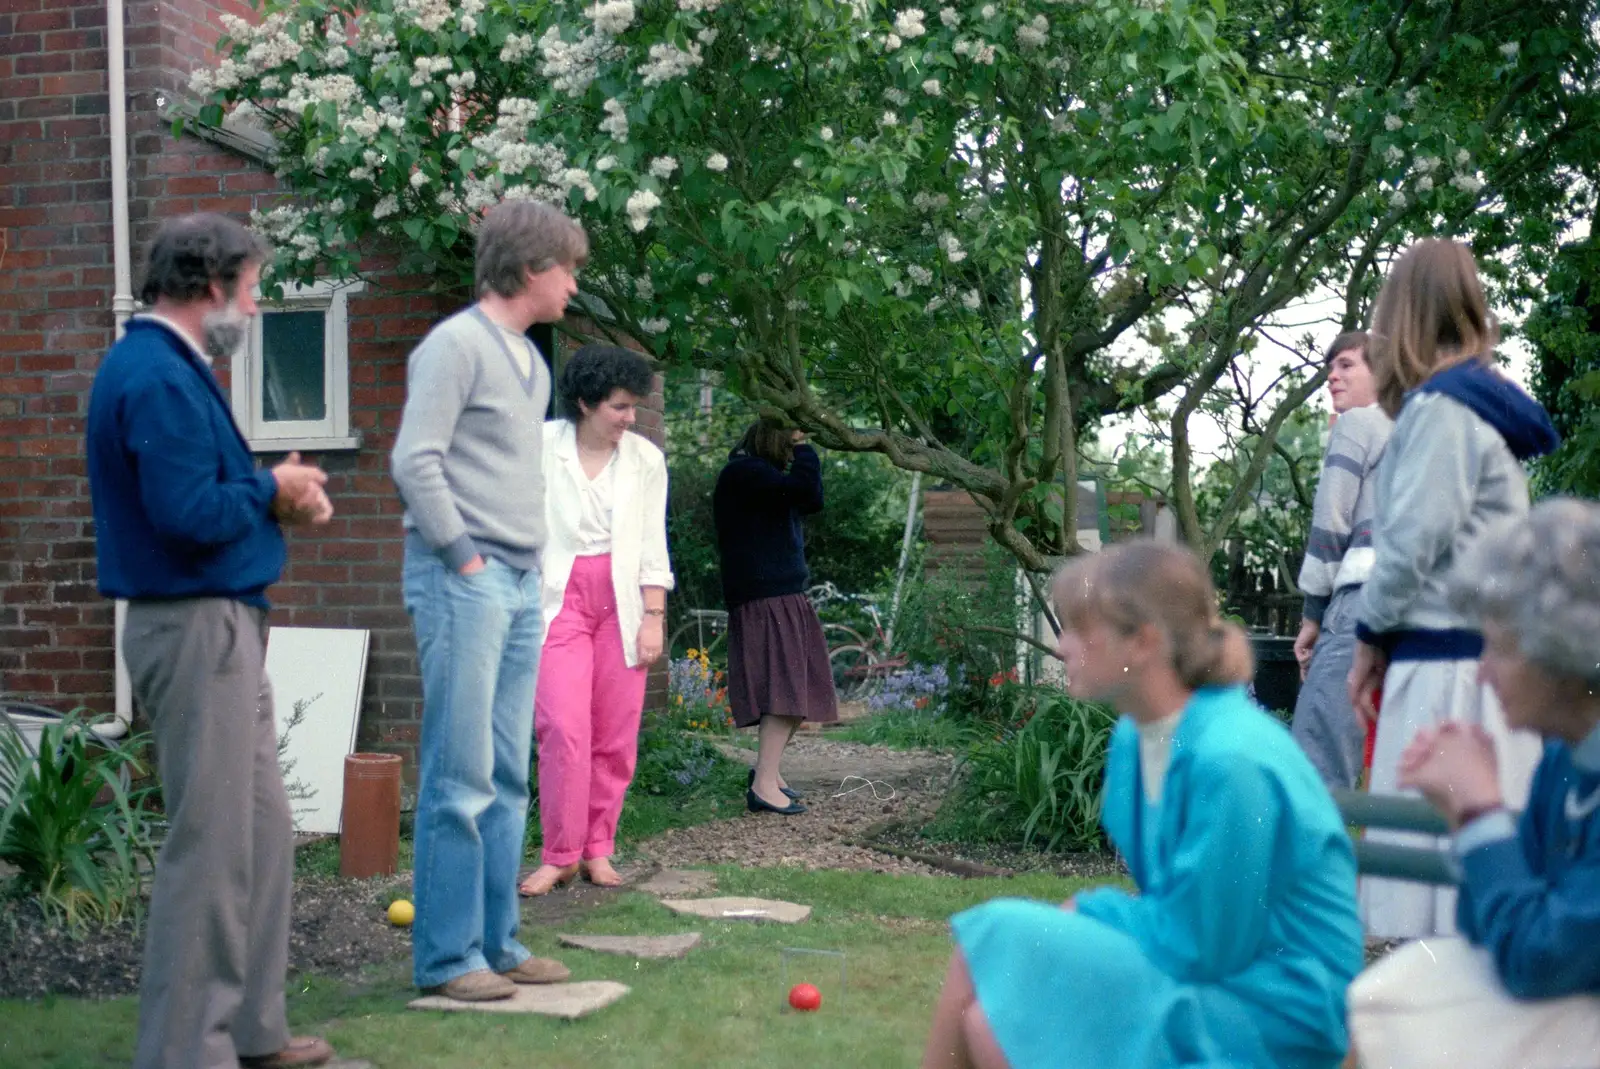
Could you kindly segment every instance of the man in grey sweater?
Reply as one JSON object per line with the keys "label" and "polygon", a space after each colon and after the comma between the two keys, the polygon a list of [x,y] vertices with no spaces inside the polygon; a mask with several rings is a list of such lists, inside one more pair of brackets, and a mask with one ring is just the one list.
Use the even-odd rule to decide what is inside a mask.
{"label": "man in grey sweater", "polygon": [[1392,429],[1392,421],[1376,404],[1376,388],[1364,353],[1369,339],[1364,332],[1348,332],[1337,337],[1328,350],[1330,397],[1336,414],[1314,502],[1312,524],[1298,582],[1304,597],[1303,622],[1294,647],[1303,677],[1291,725],[1294,735],[1329,788],[1354,788],[1363,770],[1366,728],[1349,701],[1346,681],[1356,646],[1355,627],[1361,589],[1371,569],[1376,470]]}
{"label": "man in grey sweater", "polygon": [[466,1002],[510,998],[517,984],[565,980],[568,971],[555,961],[534,958],[516,939],[519,916],[516,877],[520,866],[529,799],[528,780],[541,616],[540,554],[545,538],[541,451],[550,375],[526,333],[533,324],[558,321],[576,290],[575,271],[587,260],[587,238],[578,224],[547,204],[508,200],[486,213],[477,236],[475,267],[477,303],[433,328],[409,357],[407,399],[392,457],[393,476],[405,505],[404,601],[416,632],[424,690],[415,837],[413,968],[418,987]]}

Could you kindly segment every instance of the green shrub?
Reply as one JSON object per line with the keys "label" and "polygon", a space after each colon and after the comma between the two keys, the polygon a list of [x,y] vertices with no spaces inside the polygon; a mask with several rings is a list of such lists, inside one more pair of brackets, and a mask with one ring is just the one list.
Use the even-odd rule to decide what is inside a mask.
{"label": "green shrub", "polygon": [[48,917],[75,929],[88,921],[111,922],[138,915],[140,907],[140,864],[154,859],[154,822],[142,807],[146,790],[130,791],[123,777],[144,773],[140,755],[147,739],[141,735],[118,741],[99,740],[88,729],[94,722],[74,713],[43,728],[37,758],[28,751],[21,737],[0,722],[0,798],[7,799],[0,815],[0,859],[18,869],[13,884],[24,894],[36,896]]}
{"label": "green shrub", "polygon": [[956,804],[982,838],[1050,850],[1087,850],[1099,848],[1103,841],[1099,822],[1106,755],[1116,716],[1107,708],[1074,699],[1056,690],[1004,684],[996,689],[996,703],[1010,721],[994,737],[973,745],[964,758],[966,773]]}

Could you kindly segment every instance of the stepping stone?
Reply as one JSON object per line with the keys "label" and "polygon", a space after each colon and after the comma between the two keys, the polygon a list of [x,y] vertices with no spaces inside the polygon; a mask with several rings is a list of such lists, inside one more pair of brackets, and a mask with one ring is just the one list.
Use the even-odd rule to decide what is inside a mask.
{"label": "stepping stone", "polygon": [[677,959],[685,957],[689,951],[701,941],[701,933],[694,932],[667,936],[620,936],[598,935],[558,935],[558,941],[565,946],[640,959]]}
{"label": "stepping stone", "polygon": [[637,886],[638,890],[664,898],[694,895],[705,895],[715,890],[715,873],[699,870],[664,869]]}
{"label": "stepping stone", "polygon": [[750,920],[794,924],[805,920],[811,913],[811,907],[778,900],[743,897],[716,897],[701,899],[662,899],[661,904],[674,912],[717,920]]}
{"label": "stepping stone", "polygon": [[516,994],[507,999],[485,1002],[463,1002],[440,996],[427,996],[411,1001],[407,1008],[419,1010],[521,1014],[535,1014],[571,1020],[587,1016],[621,999],[631,990],[628,986],[610,980],[542,985],[518,985]]}

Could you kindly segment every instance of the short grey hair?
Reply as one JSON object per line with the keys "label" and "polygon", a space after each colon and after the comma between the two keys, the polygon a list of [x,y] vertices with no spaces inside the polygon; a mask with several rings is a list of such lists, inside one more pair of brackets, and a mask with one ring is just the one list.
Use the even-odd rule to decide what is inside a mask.
{"label": "short grey hair", "polygon": [[479,297],[491,292],[506,298],[516,297],[526,285],[528,273],[538,274],[559,265],[575,269],[587,263],[589,248],[587,237],[581,225],[551,205],[538,201],[511,199],[496,204],[483,217],[477,233],[475,256],[475,288]]}
{"label": "short grey hair", "polygon": [[1460,611],[1510,629],[1524,655],[1547,670],[1593,683],[1600,682],[1600,504],[1569,498],[1550,498],[1536,505],[1528,516],[1506,521],[1487,532],[1452,574],[1451,600]]}

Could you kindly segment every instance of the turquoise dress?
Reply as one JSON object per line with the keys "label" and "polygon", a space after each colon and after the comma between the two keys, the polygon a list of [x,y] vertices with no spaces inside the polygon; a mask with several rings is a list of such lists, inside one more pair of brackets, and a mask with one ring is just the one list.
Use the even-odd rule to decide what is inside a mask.
{"label": "turquoise dress", "polygon": [[1177,1066],[1246,1069],[1336,1069],[1346,1051],[1345,991],[1364,960],[1352,846],[1327,790],[1284,726],[1258,708],[1239,686],[1197,691],[1176,727],[1159,805],[1148,803],[1143,789],[1136,726],[1126,718],[1117,726],[1108,761],[1102,823],[1132,872],[1139,894],[1103,887],[1078,895],[1074,913],[1043,903],[1002,898],[959,914],[952,923],[986,1017],[1012,1069],[1155,1069]]}

